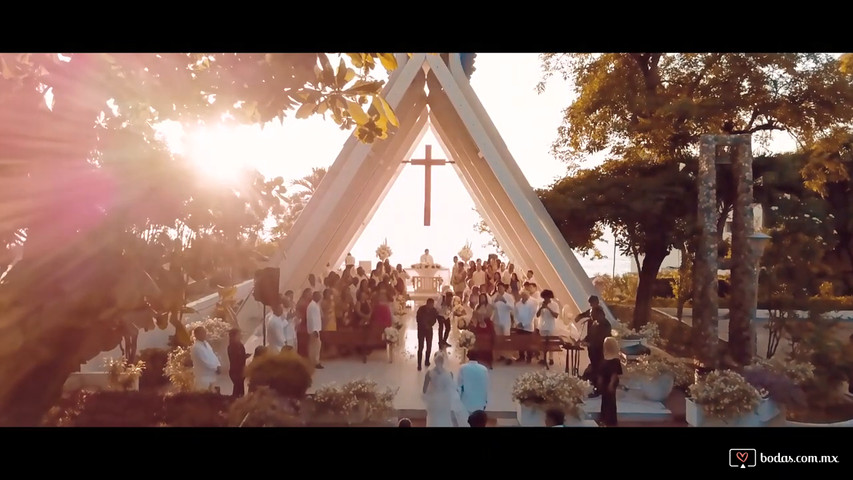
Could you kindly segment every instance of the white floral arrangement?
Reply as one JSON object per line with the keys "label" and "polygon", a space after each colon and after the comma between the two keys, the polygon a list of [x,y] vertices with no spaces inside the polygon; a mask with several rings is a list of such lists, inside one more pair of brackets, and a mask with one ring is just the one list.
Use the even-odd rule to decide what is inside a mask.
{"label": "white floral arrangement", "polygon": [[692,368],[686,364],[676,359],[667,357],[655,353],[639,357],[636,361],[628,362],[625,366],[625,371],[626,375],[633,375],[645,378],[654,379],[667,374],[672,375],[674,380],[675,385],[686,388],[693,383],[694,376],[694,372]]}
{"label": "white floral arrangement", "polygon": [[465,246],[457,253],[459,257],[463,262],[467,263],[474,255],[470,245],[470,242],[466,242]]}
{"label": "white floral arrangement", "polygon": [[404,295],[396,295],[394,303],[394,316],[403,316],[407,314],[407,297]]}
{"label": "white floral arrangement", "polygon": [[693,402],[702,407],[705,414],[713,418],[724,419],[733,419],[746,414],[754,412],[761,402],[762,398],[760,392],[738,373],[728,370],[714,370],[689,387],[688,392]]}
{"label": "white floral arrangement", "polygon": [[520,375],[515,381],[512,391],[512,398],[519,403],[527,405],[536,405],[542,408],[550,408],[554,407],[563,409],[567,414],[580,419],[581,413],[581,406],[592,391],[592,385],[588,382],[564,372],[546,371],[535,371]]}
{"label": "white floral arrangement", "polygon": [[468,324],[468,312],[464,305],[459,297],[454,297],[453,302],[453,306],[451,310],[451,314],[453,318],[453,320],[456,324],[458,329],[462,330],[467,328]]}
{"label": "white floral arrangement", "polygon": [[411,266],[411,268],[416,269],[442,269],[441,265],[437,264],[416,263]]}
{"label": "white floral arrangement", "polygon": [[386,343],[391,345],[396,344],[399,340],[399,330],[392,326],[393,327],[388,327],[384,330],[382,335],[383,339]]}
{"label": "white floral arrangement", "polygon": [[382,245],[378,247],[376,251],[376,256],[382,261],[386,260],[386,259],[390,258],[393,252],[387,243],[387,237]]}
{"label": "white floral arrangement", "polygon": [[784,360],[778,357],[774,357],[768,360],[756,357],[751,365],[745,367],[748,369],[763,369],[783,376],[787,378],[797,386],[802,386],[814,378],[815,366],[809,362],[803,362],[795,360]]}
{"label": "white floral arrangement", "polygon": [[618,320],[611,330],[611,335],[615,337],[628,339],[642,337],[648,345],[656,345],[660,344],[660,333],[659,326],[653,322],[649,322],[641,328],[639,332],[629,327],[626,323],[619,321]]}
{"label": "white floral arrangement", "polygon": [[142,373],[145,368],[145,363],[141,360],[134,364],[128,362],[126,358],[121,357],[119,358],[105,358],[104,363],[106,369],[108,373],[108,377],[109,383],[112,388],[123,390],[130,390],[136,380],[140,378]]}
{"label": "white floral arrangement", "polygon": [[342,388],[334,383],[331,383],[317,388],[310,397],[314,406],[316,413],[343,416],[350,415],[358,406],[358,399]]}
{"label": "white floral arrangement", "polygon": [[164,373],[169,379],[171,384],[180,392],[188,392],[194,390],[195,382],[190,348],[185,348],[179,347],[169,353],[167,363],[164,369]]}
{"label": "white floral arrangement", "polygon": [[190,334],[198,327],[204,327],[207,333],[206,341],[215,349],[226,345],[229,337],[229,331],[234,327],[229,323],[219,318],[206,318],[206,319],[189,323],[185,327]]}
{"label": "white floral arrangement", "polygon": [[470,350],[474,346],[476,339],[474,332],[467,330],[461,330],[460,333],[458,342],[457,347]]}

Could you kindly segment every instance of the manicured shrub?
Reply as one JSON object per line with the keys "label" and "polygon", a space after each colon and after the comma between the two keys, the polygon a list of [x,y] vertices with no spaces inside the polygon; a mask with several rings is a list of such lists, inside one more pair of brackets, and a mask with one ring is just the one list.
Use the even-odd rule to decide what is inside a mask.
{"label": "manicured shrub", "polygon": [[277,354],[269,354],[253,360],[247,368],[246,375],[249,380],[250,390],[263,386],[267,386],[280,395],[291,398],[302,398],[311,386],[313,369],[307,360],[291,350],[284,350]]}

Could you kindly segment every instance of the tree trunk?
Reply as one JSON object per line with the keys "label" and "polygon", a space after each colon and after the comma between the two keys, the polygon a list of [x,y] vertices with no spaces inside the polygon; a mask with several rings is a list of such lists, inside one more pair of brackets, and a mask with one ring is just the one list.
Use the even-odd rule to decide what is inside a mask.
{"label": "tree trunk", "polygon": [[653,289],[660,267],[668,252],[666,246],[666,242],[660,242],[656,245],[650,245],[646,252],[639,275],[639,280],[635,304],[632,326],[634,330],[638,331],[649,322],[651,311],[651,302],[653,293]]}

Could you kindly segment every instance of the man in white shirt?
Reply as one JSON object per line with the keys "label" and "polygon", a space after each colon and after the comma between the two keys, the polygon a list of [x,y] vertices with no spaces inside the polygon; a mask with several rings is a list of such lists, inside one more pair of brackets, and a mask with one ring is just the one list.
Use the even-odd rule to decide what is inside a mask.
{"label": "man in white shirt", "polygon": [[307,329],[309,336],[309,359],[317,369],[325,368],[320,363],[320,354],[321,344],[320,333],[322,326],[321,310],[319,303],[322,298],[321,293],[314,291],[312,299],[307,308]]}
{"label": "man in white shirt", "polygon": [[[534,302],[530,300],[528,292],[522,290],[520,299],[515,306],[515,316],[517,323],[517,329],[512,333],[523,335],[532,335],[534,332],[534,320],[538,307]],[[532,362],[534,352],[529,352],[519,351],[519,361],[526,358],[527,364]]]}
{"label": "man in white shirt", "polygon": [[514,273],[514,265],[510,263],[507,268],[507,269],[502,272],[502,282],[507,285],[509,285],[511,281],[512,273]]}
{"label": "man in white shirt", "polygon": [[435,261],[434,263],[433,257],[429,254],[429,249],[425,249],[425,251],[424,255],[422,255],[420,259],[420,263],[427,265],[434,265]]}
{"label": "man in white shirt", "polygon": [[299,320],[295,308],[293,300],[293,291],[287,291],[283,301],[284,318],[285,326],[284,330],[285,334],[285,348],[294,350],[295,352],[298,348],[296,326]]}
{"label": "man in white shirt", "polygon": [[345,266],[355,266],[356,260],[354,256],[350,253],[348,253],[345,260]]}
{"label": "man in white shirt", "polygon": [[486,283],[486,273],[482,267],[478,267],[472,275],[472,278],[474,282],[474,286],[481,287]]}
{"label": "man in white shirt", "polygon": [[[512,314],[515,302],[513,296],[506,291],[506,286],[502,283],[498,285],[498,290],[491,300],[494,310],[493,320],[496,335],[503,336],[511,335]],[[498,352],[499,356],[498,361],[506,361],[508,357],[502,352]]]}
{"label": "man in white shirt", "polygon": [[281,304],[272,305],[272,311],[267,315],[266,326],[267,347],[271,353],[276,354],[280,352],[287,344],[285,334],[286,323],[284,319],[284,312]]}
{"label": "man in white shirt", "polygon": [[468,357],[469,361],[460,367],[458,374],[459,391],[461,400],[469,415],[478,410],[485,411],[488,402],[489,384],[489,375],[488,368],[478,362],[478,353],[475,351],[468,351]]}
{"label": "man in white shirt", "polygon": [[193,364],[193,372],[196,389],[204,391],[212,391],[218,375],[221,373],[221,364],[219,359],[206,339],[206,329],[200,326],[194,329],[193,333],[195,340],[191,349],[191,356]]}
{"label": "man in white shirt", "polygon": [[531,269],[527,271],[526,276],[523,281],[523,282],[530,283],[536,283],[536,279],[534,279],[534,273],[532,269]]}

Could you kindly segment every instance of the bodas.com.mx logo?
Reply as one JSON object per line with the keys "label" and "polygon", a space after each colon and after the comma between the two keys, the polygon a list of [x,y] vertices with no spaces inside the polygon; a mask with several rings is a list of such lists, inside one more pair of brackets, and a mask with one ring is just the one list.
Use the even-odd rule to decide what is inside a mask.
{"label": "bodas.com.mx logo", "polygon": [[757,454],[756,449],[739,448],[741,449],[729,449],[729,463],[730,467],[739,468],[749,468],[757,466]]}

